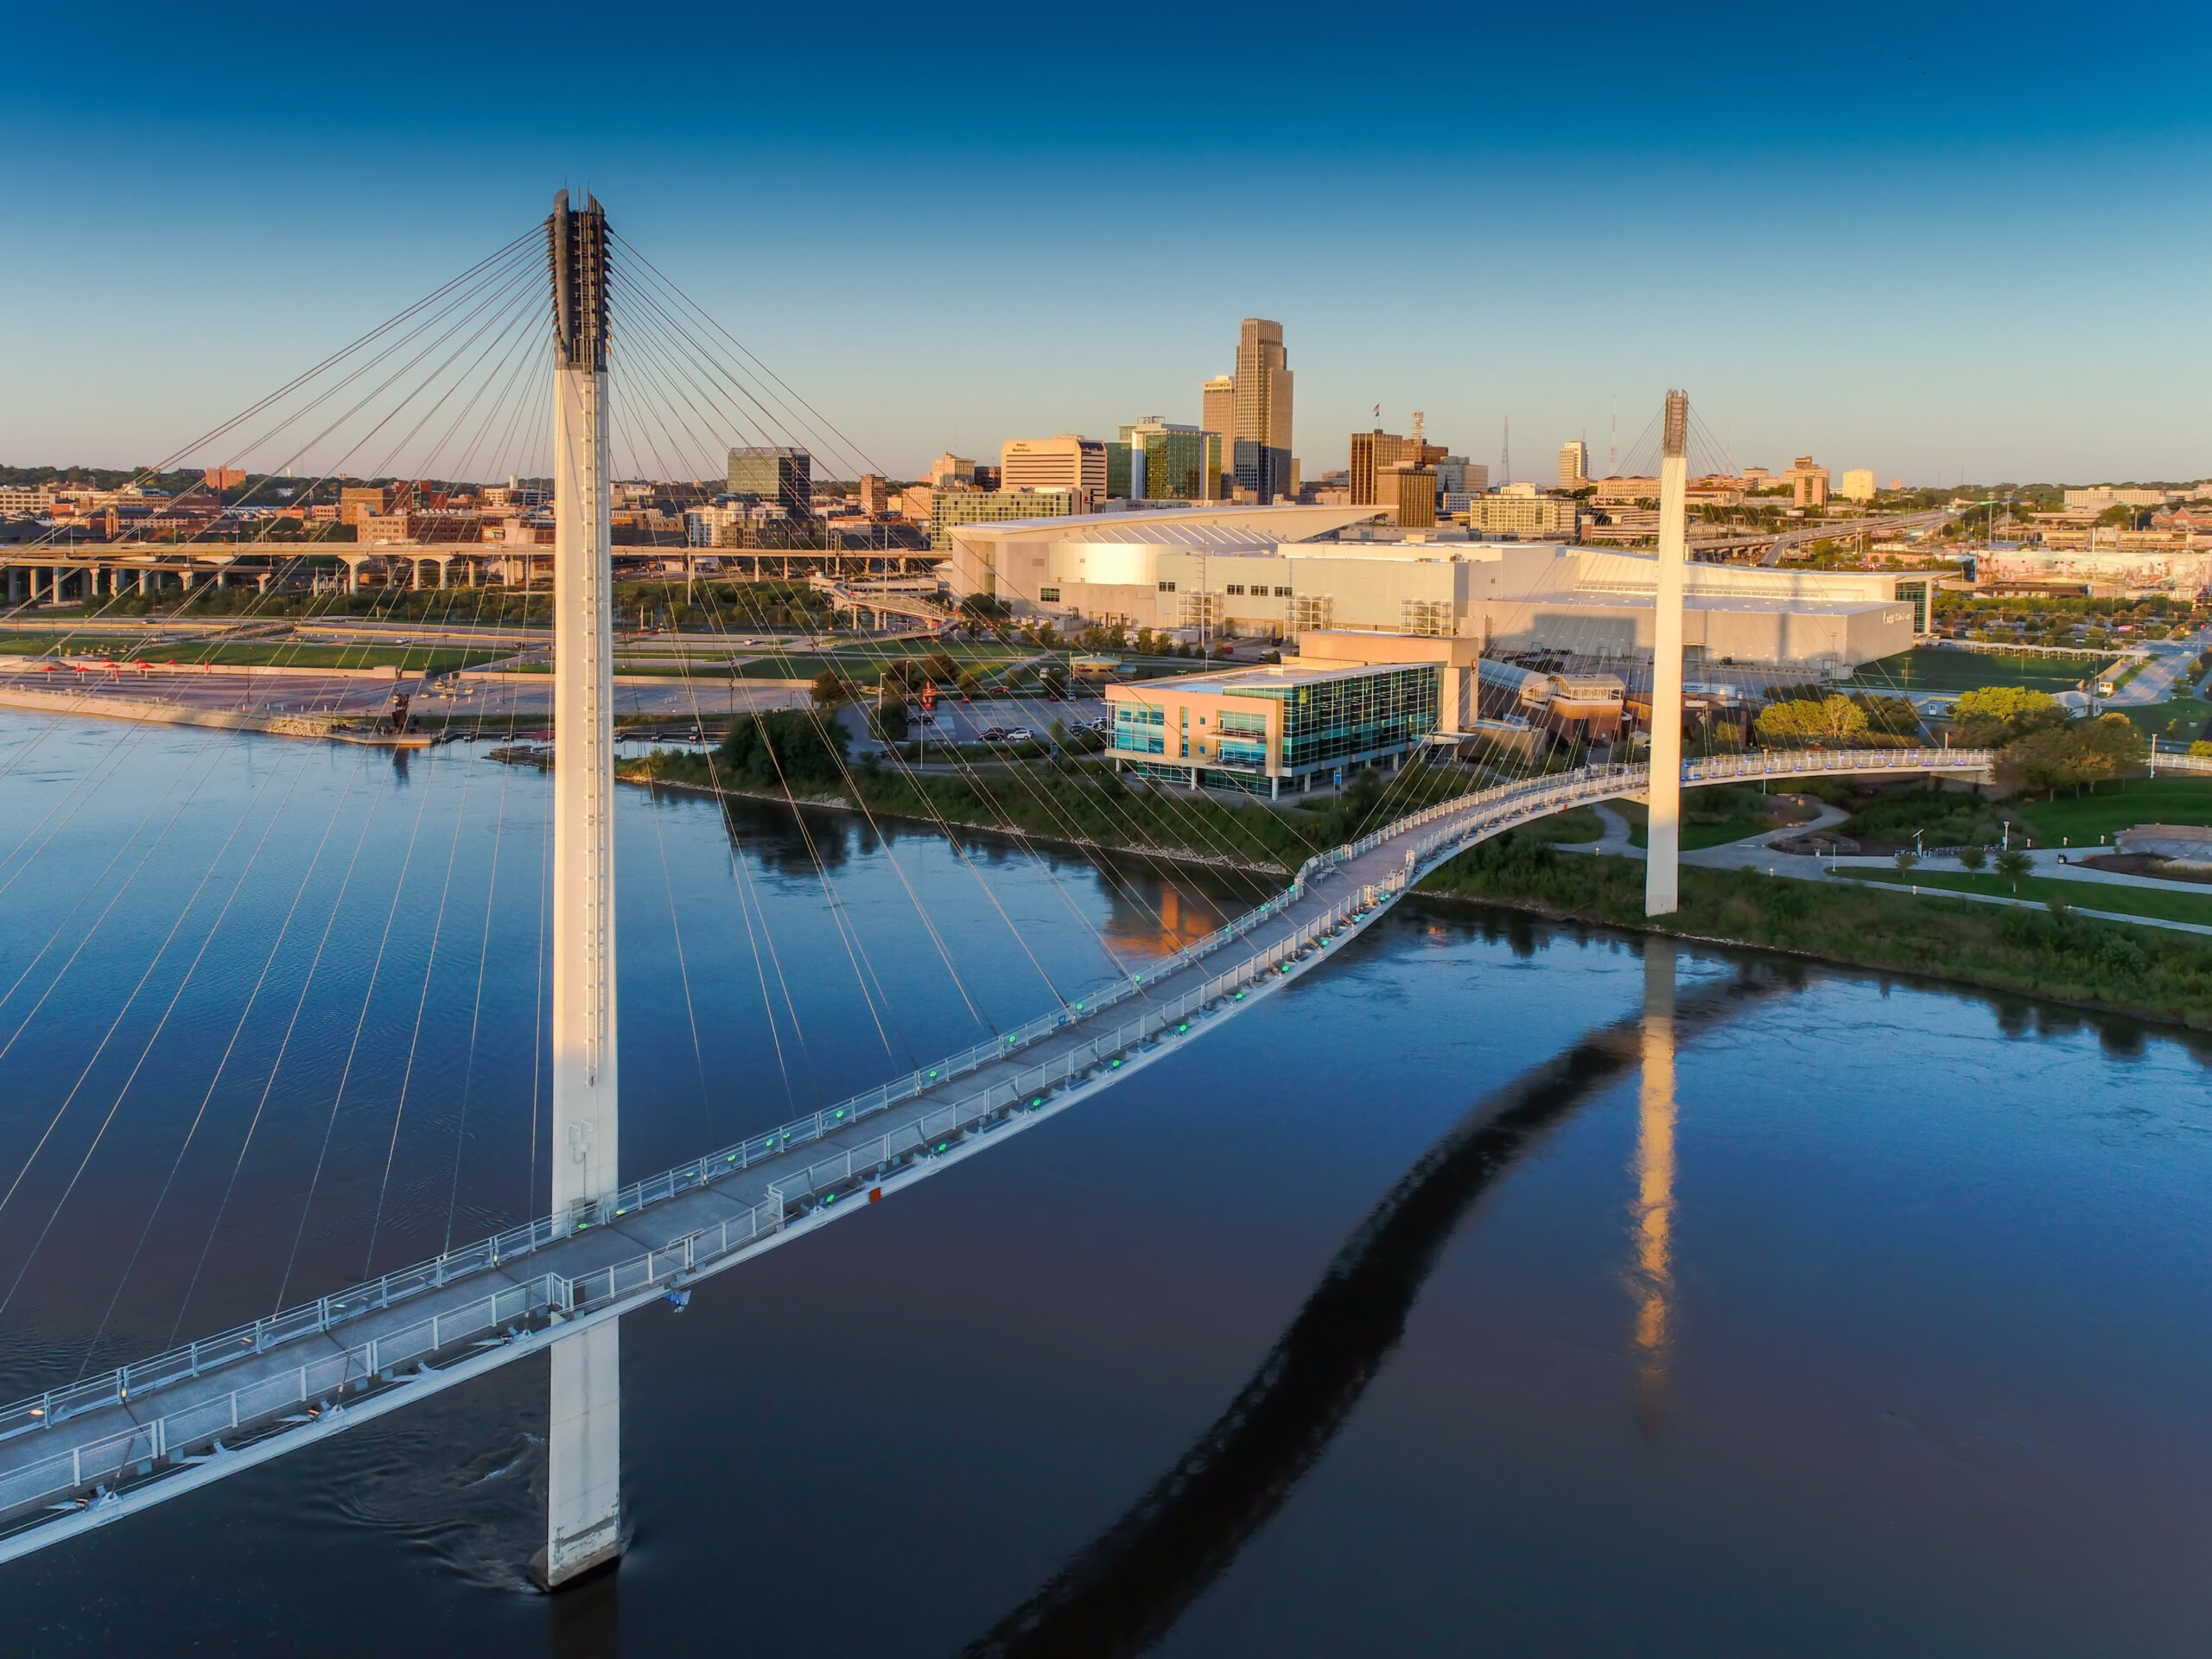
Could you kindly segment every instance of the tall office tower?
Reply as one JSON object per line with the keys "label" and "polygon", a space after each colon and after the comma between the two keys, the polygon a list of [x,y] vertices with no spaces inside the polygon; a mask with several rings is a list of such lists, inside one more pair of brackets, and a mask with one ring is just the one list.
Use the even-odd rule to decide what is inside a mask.
{"label": "tall office tower", "polygon": [[861,511],[874,517],[886,515],[889,509],[889,495],[887,478],[878,474],[863,474],[859,480],[857,503]]}
{"label": "tall office tower", "polygon": [[728,453],[727,486],[729,493],[755,496],[765,504],[778,505],[793,518],[809,516],[811,497],[810,456],[805,449],[778,446],[733,448]]}
{"label": "tall office tower", "polygon": [[999,486],[1007,492],[1060,488],[1079,495],[1086,511],[1106,499],[1109,485],[1107,444],[1068,433],[1045,439],[1009,441],[1002,446]]}
{"label": "tall office tower", "polygon": [[1242,322],[1234,382],[1236,459],[1237,488],[1253,490],[1262,504],[1271,503],[1278,493],[1288,493],[1293,441],[1293,375],[1287,365],[1281,323],[1249,317]]}
{"label": "tall office tower", "polygon": [[1223,375],[1208,378],[1202,387],[1202,429],[1218,437],[1223,466],[1225,470],[1233,460],[1236,432],[1236,382],[1234,375]]}
{"label": "tall office tower", "polygon": [[1557,483],[1560,488],[1576,488],[1588,481],[1588,448],[1585,440],[1571,440],[1560,447],[1558,460]]}

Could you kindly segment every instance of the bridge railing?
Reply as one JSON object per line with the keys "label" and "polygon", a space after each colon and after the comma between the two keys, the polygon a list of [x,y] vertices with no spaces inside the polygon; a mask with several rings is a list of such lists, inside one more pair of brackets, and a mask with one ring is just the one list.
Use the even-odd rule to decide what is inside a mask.
{"label": "bridge railing", "polygon": [[[137,1465],[236,1454],[239,1440],[277,1426],[302,1427],[346,1409],[348,1394],[378,1382],[404,1382],[402,1367],[425,1364],[462,1344],[512,1339],[518,1327],[540,1319],[561,1319],[674,1287],[703,1268],[833,1206],[855,1180],[943,1155],[972,1135],[988,1133],[1045,1104],[1050,1094],[1119,1068],[1131,1052],[1188,1032],[1209,1007],[1246,995],[1294,959],[1308,957],[1372,909],[1381,891],[1395,891],[1400,881],[1364,888],[1230,969],[1032,1068],[1022,1069],[959,1101],[918,1115],[881,1135],[815,1161],[772,1185],[766,1199],[711,1225],[575,1278],[547,1272],[342,1347],[309,1350],[300,1363],[0,1474],[0,1515],[122,1479]],[[63,1401],[65,1390],[41,1397],[49,1408]]]}
{"label": "bridge railing", "polygon": [[[349,1321],[537,1251],[578,1230],[604,1224],[812,1142],[1019,1052],[1041,1038],[1148,992],[1148,988],[1250,933],[1304,898],[1315,874],[1340,867],[1376,847],[1449,820],[1444,830],[1411,842],[1406,866],[1379,885],[1387,893],[1400,893],[1441,849],[1535,816],[1631,791],[1648,776],[1647,767],[1624,765],[1589,768],[1486,788],[1427,807],[1351,844],[1307,860],[1288,888],[1154,966],[1148,976],[1137,974],[907,1076],[625,1187],[585,1211],[540,1217],[468,1246],[69,1386],[0,1408],[0,1440],[48,1427],[84,1411],[128,1402],[132,1395],[176,1382],[305,1337],[327,1335]],[[1803,751],[1732,757],[1685,765],[1685,782],[1840,770],[1984,769],[1992,758],[1985,752],[1915,749],[1908,751]],[[1338,926],[1363,897],[1338,901],[1319,919],[1206,985],[1273,968]],[[1157,1032],[1165,1008],[1187,1003],[1187,997],[1153,1005],[1136,1024]]]}

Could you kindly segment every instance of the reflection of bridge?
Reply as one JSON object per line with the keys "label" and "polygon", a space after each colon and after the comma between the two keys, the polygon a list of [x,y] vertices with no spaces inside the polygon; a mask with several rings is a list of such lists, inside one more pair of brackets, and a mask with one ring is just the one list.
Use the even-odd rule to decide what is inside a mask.
{"label": "reflection of bridge", "polygon": [[[552,1215],[429,1262],[0,1410],[0,1560],[13,1558],[254,1465],[571,1338],[861,1208],[1052,1116],[1182,1047],[1279,987],[1320,965],[1436,866],[1505,830],[1585,804],[1643,793],[1649,779],[1643,766],[1596,767],[1495,787],[1440,804],[1307,862],[1287,891],[1189,947],[1063,1010],[857,1097],[608,1193],[584,1211]],[[1981,752],[1916,750],[1760,753],[1685,764],[1683,783],[1868,772],[1986,775],[1992,756]],[[1663,1275],[1663,1239],[1644,1271]]]}

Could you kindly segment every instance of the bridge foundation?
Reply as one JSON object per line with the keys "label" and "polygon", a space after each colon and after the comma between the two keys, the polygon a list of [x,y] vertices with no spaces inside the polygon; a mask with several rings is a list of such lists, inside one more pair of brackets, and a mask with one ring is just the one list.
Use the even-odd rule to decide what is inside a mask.
{"label": "bridge foundation", "polygon": [[[596,202],[572,214],[562,192],[548,226],[555,288],[554,454],[556,508],[554,700],[555,711],[551,1193],[555,1214],[573,1229],[592,1224],[620,1182],[614,941],[610,438],[605,417],[607,372],[606,224]],[[612,1319],[555,1342],[551,1364],[547,1545],[536,1576],[549,1591],[612,1563],[620,1556],[620,1325]]]}

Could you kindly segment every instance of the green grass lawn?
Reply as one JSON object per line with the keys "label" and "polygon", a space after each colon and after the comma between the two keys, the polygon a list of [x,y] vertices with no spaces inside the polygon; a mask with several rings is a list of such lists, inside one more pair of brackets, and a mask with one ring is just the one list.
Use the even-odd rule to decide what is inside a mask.
{"label": "green grass lawn", "polygon": [[1605,825],[1595,811],[1586,807],[1573,809],[1520,826],[1516,832],[1537,841],[1558,844],[1587,843],[1601,839]]}
{"label": "green grass lawn", "polygon": [[[2144,736],[2184,736],[2192,741],[2207,734],[2209,722],[2212,722],[2212,703],[2187,696],[2157,704],[2107,709],[2105,712],[2124,714]],[[2183,722],[2182,733],[2168,734],[2169,723],[2177,719]]]}
{"label": "green grass lawn", "polygon": [[1847,867],[1835,873],[1840,877],[1918,887],[1922,889],[1979,893],[2155,918],[2212,925],[2212,896],[2034,875],[2014,881],[1993,874],[1918,870],[1905,874],[1865,867]]}
{"label": "green grass lawn", "polygon": [[31,656],[42,655],[59,647],[72,654],[120,654],[144,643],[142,634],[118,635],[63,631],[60,632],[0,632],[0,654]]}
{"label": "green grass lawn", "polygon": [[[1681,849],[1693,851],[1725,844],[1785,826],[1777,810],[1783,804],[1778,799],[1742,785],[1720,784],[1683,791]],[[1611,804],[1631,823],[1630,845],[1648,848],[1648,809],[1639,803],[1617,801]]]}
{"label": "green grass lawn", "polygon": [[1889,695],[1948,694],[1993,685],[2020,686],[2054,693],[2072,689],[2109,660],[2055,658],[2020,654],[1921,648],[1863,664],[1843,689]]}
{"label": "green grass lawn", "polygon": [[305,645],[279,640],[215,644],[181,641],[149,642],[143,638],[60,633],[0,635],[0,654],[41,654],[58,647],[67,656],[111,656],[119,661],[327,668],[369,668],[399,664],[412,671],[439,671],[497,660],[505,652],[463,646],[331,644]]}
{"label": "green grass lawn", "polygon": [[506,653],[493,650],[431,646],[302,645],[272,642],[225,645],[177,644],[152,646],[140,654],[148,662],[353,669],[399,665],[411,671],[441,671],[494,661]]}
{"label": "green grass lawn", "polygon": [[2212,776],[2191,775],[2156,779],[2131,779],[2100,786],[2078,797],[2063,794],[2051,800],[2018,799],[2007,804],[2013,814],[2029,823],[2040,845],[2094,846],[2120,830],[2143,823],[2167,823],[2196,825],[2212,824]]}

